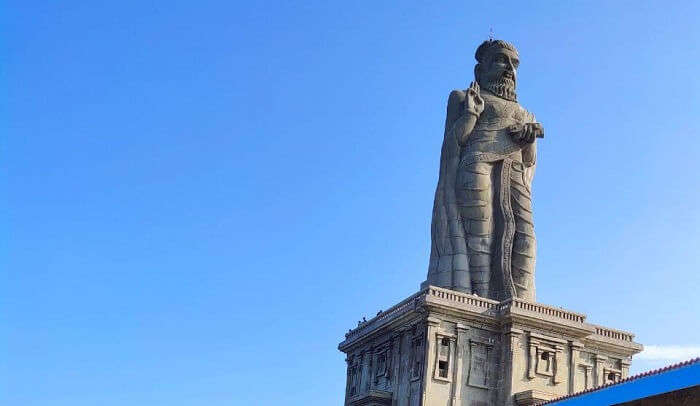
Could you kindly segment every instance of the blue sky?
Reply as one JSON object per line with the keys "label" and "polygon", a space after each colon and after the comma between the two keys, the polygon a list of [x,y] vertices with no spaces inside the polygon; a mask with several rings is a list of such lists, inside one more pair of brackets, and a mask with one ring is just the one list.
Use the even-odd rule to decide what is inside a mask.
{"label": "blue sky", "polygon": [[632,365],[637,372],[700,353],[700,257],[700,163],[699,2],[401,2],[239,2],[203,1],[48,2],[7,1],[0,12],[3,42],[0,54],[2,138],[0,221],[3,225],[0,295],[0,403],[11,405],[319,405],[342,404],[345,374],[344,356],[335,348],[349,327],[415,292],[427,273],[430,219],[447,97],[452,88],[465,88],[473,78],[473,52],[493,27],[496,37],[512,41],[520,49],[519,99],[545,127],[533,191],[538,248],[537,301],[588,314],[590,321],[635,332],[639,341],[657,349]]}

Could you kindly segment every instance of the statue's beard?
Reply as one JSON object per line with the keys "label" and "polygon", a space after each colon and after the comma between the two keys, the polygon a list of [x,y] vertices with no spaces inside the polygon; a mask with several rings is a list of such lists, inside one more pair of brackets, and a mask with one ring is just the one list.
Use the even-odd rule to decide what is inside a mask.
{"label": "statue's beard", "polygon": [[497,96],[510,101],[517,101],[517,95],[515,89],[515,84],[514,80],[505,77],[501,77],[500,79],[489,82],[486,88],[490,92]]}

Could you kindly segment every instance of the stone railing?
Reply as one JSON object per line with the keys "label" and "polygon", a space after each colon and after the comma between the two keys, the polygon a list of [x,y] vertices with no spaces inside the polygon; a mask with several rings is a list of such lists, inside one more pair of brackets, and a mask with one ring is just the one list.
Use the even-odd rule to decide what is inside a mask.
{"label": "stone railing", "polygon": [[634,338],[634,335],[630,333],[618,330],[607,328],[600,326],[595,326],[595,334],[601,336],[613,339],[624,341],[632,342]]}
{"label": "stone railing", "polygon": [[458,292],[441,288],[430,286],[427,293],[430,296],[455,302],[462,303],[477,307],[481,307],[485,309],[497,309],[499,302],[481,297]]}
{"label": "stone railing", "polygon": [[[432,286],[428,286],[423,290],[407,298],[396,305],[380,313],[375,317],[361,324],[356,328],[349,331],[345,336],[347,341],[352,341],[356,338],[396,318],[402,314],[416,308],[417,304],[424,299],[434,298],[484,309],[485,311],[503,314],[510,309],[516,309],[565,320],[575,323],[585,323],[586,315],[573,312],[559,308],[517,299],[510,299],[502,302],[477,296]],[[628,332],[606,328],[601,326],[593,325],[595,335],[611,339],[629,342],[633,342],[634,335]]]}
{"label": "stone railing", "polygon": [[559,308],[549,306],[537,303],[529,302],[517,299],[510,299],[512,300],[505,301],[502,306],[502,310],[510,306],[520,309],[567,320],[578,323],[584,323],[586,316],[582,314],[569,311]]}
{"label": "stone railing", "polygon": [[346,335],[345,333],[346,341],[352,339],[364,332],[376,327],[404,312],[415,307],[415,301],[423,292],[421,291],[411,296],[379,314],[373,318],[360,324],[357,328],[350,330]]}

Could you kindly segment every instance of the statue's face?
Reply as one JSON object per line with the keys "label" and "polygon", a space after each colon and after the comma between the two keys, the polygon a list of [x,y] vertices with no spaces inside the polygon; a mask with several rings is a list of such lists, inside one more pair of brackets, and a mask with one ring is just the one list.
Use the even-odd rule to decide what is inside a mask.
{"label": "statue's face", "polygon": [[516,87],[517,71],[519,64],[519,60],[516,53],[508,49],[503,48],[494,51],[488,63],[480,68],[480,76],[478,80],[481,87],[486,89],[498,96],[510,100],[516,100]]}

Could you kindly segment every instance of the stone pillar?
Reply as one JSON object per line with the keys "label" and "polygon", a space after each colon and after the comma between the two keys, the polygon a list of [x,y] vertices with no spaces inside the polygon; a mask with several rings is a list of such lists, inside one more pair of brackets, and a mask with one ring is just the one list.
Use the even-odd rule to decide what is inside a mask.
{"label": "stone pillar", "polygon": [[585,365],[586,372],[584,389],[590,389],[594,387],[594,378],[593,367],[589,365]]}
{"label": "stone pillar", "polygon": [[564,379],[566,372],[567,366],[565,362],[564,357],[563,351],[564,347],[560,345],[554,345],[555,352],[554,357],[554,369],[553,382],[555,385],[561,383]]}
{"label": "stone pillar", "polygon": [[629,370],[631,363],[631,359],[626,358],[622,358],[621,361],[621,378],[624,379],[628,377],[629,375]]}
{"label": "stone pillar", "polygon": [[433,317],[427,317],[427,326],[424,344],[425,360],[423,367],[423,375],[422,384],[423,388],[422,405],[429,405],[431,385],[432,380],[430,372],[435,362],[436,352],[436,342],[435,342],[440,324],[440,319]]}
{"label": "stone pillar", "polygon": [[538,353],[536,345],[531,338],[529,341],[528,364],[527,368],[528,372],[528,379],[533,379],[535,378]]}
{"label": "stone pillar", "polygon": [[[577,383],[577,374],[578,366],[580,358],[580,351],[584,348],[583,343],[576,341],[569,341],[570,351],[569,378],[568,393],[572,394],[576,391]],[[585,381],[584,383],[584,389],[585,387]]]}
{"label": "stone pillar", "polygon": [[347,365],[346,384],[345,396],[346,402],[349,395],[350,384],[352,379],[352,375],[351,373],[352,369],[353,357],[352,355],[348,355],[345,360]]}
{"label": "stone pillar", "polygon": [[524,336],[524,331],[520,329],[510,326],[505,332],[502,345],[501,358],[502,362],[499,368],[500,372],[499,382],[496,384],[499,389],[499,404],[508,405],[512,400],[510,395],[515,389],[515,376],[520,373],[517,367],[525,362],[524,368],[528,368],[527,360],[523,355],[521,349],[521,341]]}
{"label": "stone pillar", "polygon": [[465,384],[463,381],[463,366],[465,354],[465,350],[468,344],[467,339],[467,332],[469,327],[457,322],[456,327],[457,336],[455,344],[455,348],[453,361],[454,365],[454,372],[452,386],[452,393],[451,406],[457,406],[461,405],[461,395],[462,389]]}
{"label": "stone pillar", "polygon": [[391,382],[393,378],[394,352],[394,338],[392,337],[389,344],[387,349],[386,354],[385,376],[388,381]]}
{"label": "stone pillar", "polygon": [[376,351],[374,347],[370,347],[368,352],[369,362],[369,375],[368,390],[374,389],[376,382],[376,359],[377,355],[375,351]]}
{"label": "stone pillar", "polygon": [[392,370],[390,376],[392,388],[399,388],[400,379],[400,373],[399,373],[401,366],[401,333],[396,333],[391,336],[393,352],[391,350],[391,355],[392,361],[391,366]]}
{"label": "stone pillar", "polygon": [[595,364],[594,369],[595,367],[595,387],[600,386],[605,383],[604,370],[604,363],[607,359],[607,357],[599,354],[596,354],[594,358]]}

